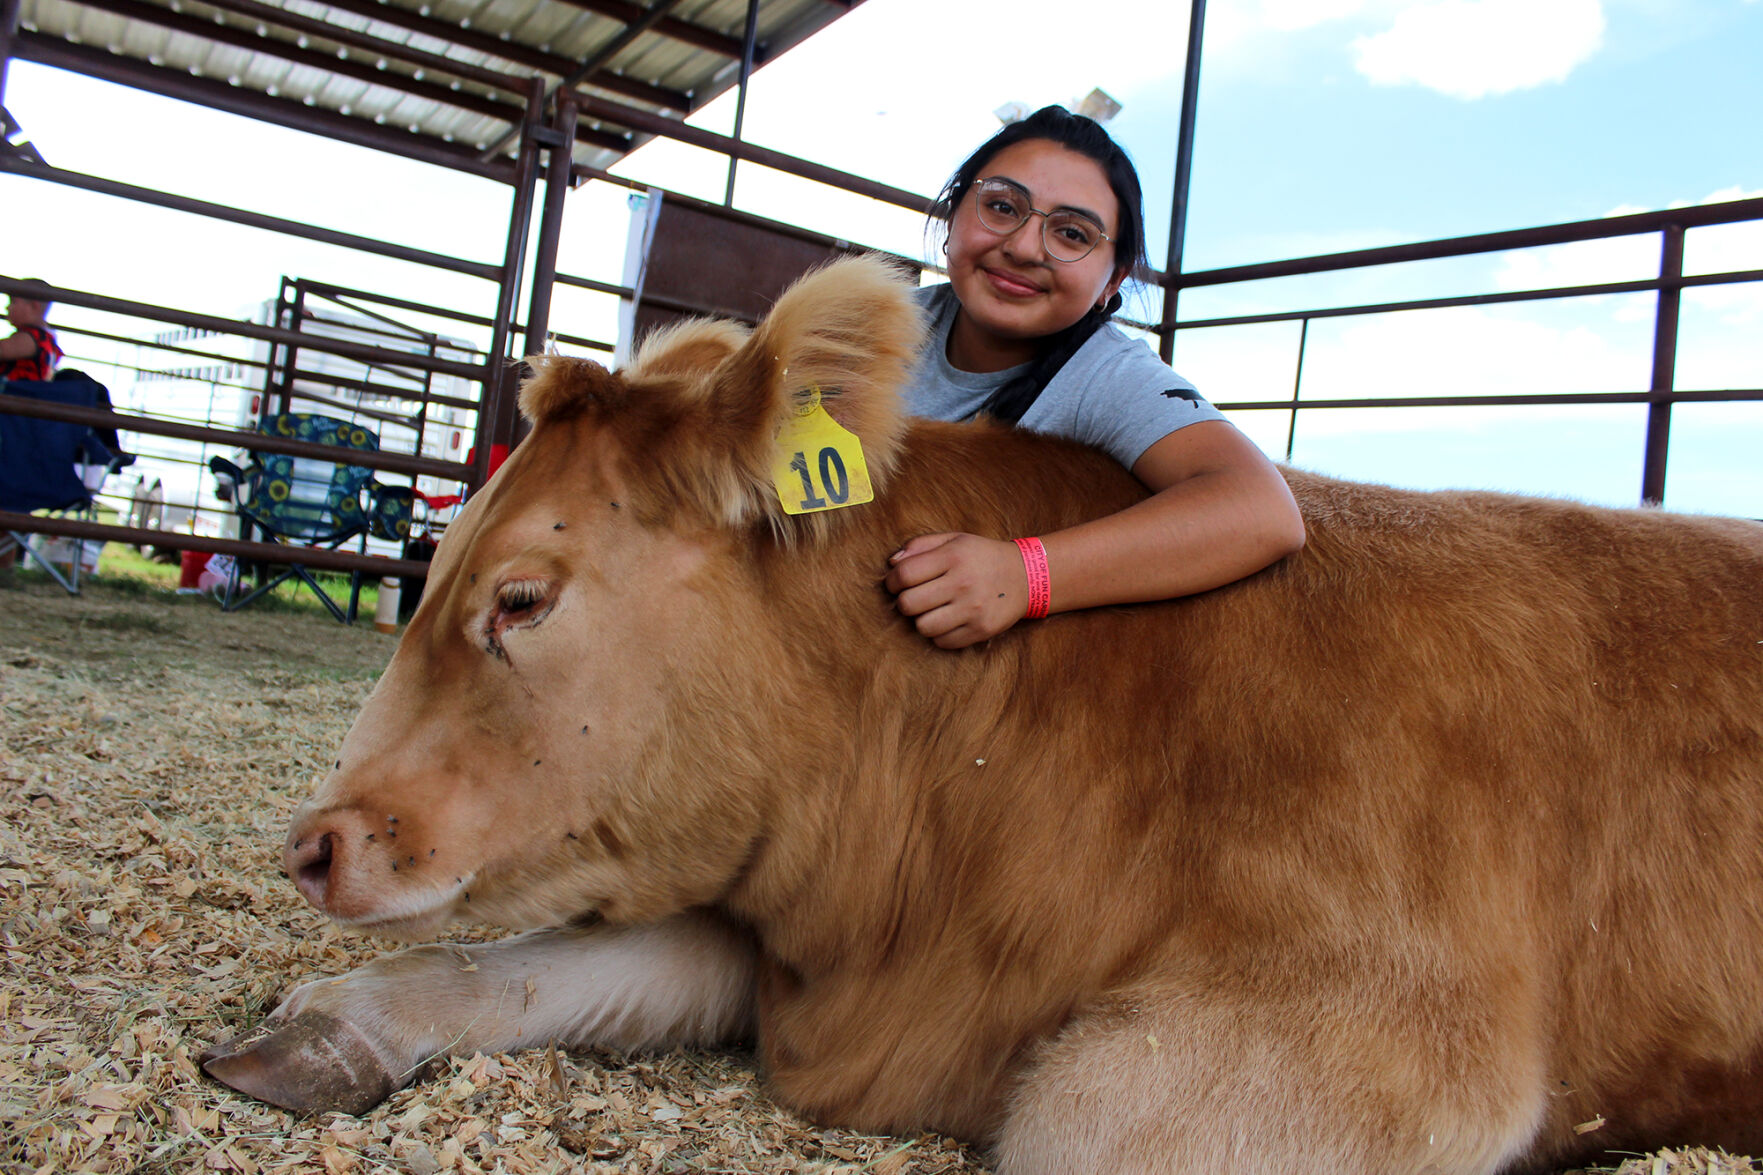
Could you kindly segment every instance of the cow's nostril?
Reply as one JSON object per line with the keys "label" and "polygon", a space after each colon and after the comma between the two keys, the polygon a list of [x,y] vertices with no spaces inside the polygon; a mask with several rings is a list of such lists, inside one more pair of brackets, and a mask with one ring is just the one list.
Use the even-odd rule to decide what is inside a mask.
{"label": "cow's nostril", "polygon": [[333,833],[327,832],[305,838],[292,847],[289,854],[289,873],[301,893],[315,906],[323,909],[331,870]]}

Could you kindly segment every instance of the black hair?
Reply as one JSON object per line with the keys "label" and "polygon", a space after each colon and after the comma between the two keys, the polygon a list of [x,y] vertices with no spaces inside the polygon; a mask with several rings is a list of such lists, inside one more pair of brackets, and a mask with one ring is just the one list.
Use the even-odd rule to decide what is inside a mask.
{"label": "black hair", "polygon": [[[1129,277],[1147,267],[1141,185],[1136,169],[1127,154],[1096,121],[1053,104],[1002,128],[968,157],[945,184],[929,216],[946,226],[984,168],[1002,151],[1019,142],[1044,139],[1088,158],[1099,164],[1119,205],[1118,223],[1112,238],[1117,269],[1125,269]],[[1090,309],[1077,323],[1045,339],[1041,353],[1025,372],[996,389],[982,410],[1000,421],[1017,423],[1050,381],[1085,342],[1119,310],[1123,300],[1118,290],[1104,306]]]}

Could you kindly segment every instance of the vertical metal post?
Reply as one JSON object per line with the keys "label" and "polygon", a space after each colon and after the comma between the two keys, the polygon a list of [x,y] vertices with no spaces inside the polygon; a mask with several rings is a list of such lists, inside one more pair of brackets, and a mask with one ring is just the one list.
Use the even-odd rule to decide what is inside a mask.
{"label": "vertical metal post", "polygon": [[1294,454],[1296,424],[1299,407],[1301,384],[1310,320],[1307,316],[1302,321],[1294,381],[1291,410],[1288,429],[1288,438],[1285,450],[1285,459],[1289,464]]}
{"label": "vertical metal post", "polygon": [[1182,272],[1200,82],[1200,73],[1205,17],[1205,0],[1192,0],[1179,122],[1168,249],[1165,270],[1164,304],[1160,327],[1159,353],[1166,364],[1173,359],[1179,287],[1174,283]]}
{"label": "vertical metal post", "polygon": [[1684,230],[1681,225],[1670,225],[1663,229],[1660,270],[1660,288],[1657,299],[1653,359],[1649,390],[1652,399],[1649,406],[1643,463],[1641,496],[1643,504],[1657,506],[1664,502],[1665,485],[1672,404],[1668,397],[1674,388],[1676,352],[1683,272]]}
{"label": "vertical metal post", "polygon": [[[416,419],[416,435],[413,450],[419,455],[423,454],[427,428],[429,421],[435,374],[432,370],[425,367],[421,373],[420,404]],[[437,335],[425,332],[424,337],[427,359],[438,359],[440,347]]]}
{"label": "vertical metal post", "polygon": [[475,452],[468,488],[478,490],[490,476],[492,446],[513,444],[516,403],[510,387],[507,352],[524,263],[537,176],[538,132],[545,96],[544,78],[535,75],[529,82],[517,157],[505,254],[485,378],[484,394],[477,421]]}
{"label": "vertical metal post", "polygon": [[[278,385],[283,364],[282,344],[270,343],[266,345],[262,394],[258,401],[254,419],[249,424],[255,429],[270,412],[269,405],[271,396]],[[274,306],[269,315],[269,324],[279,328],[284,326],[284,310],[288,296],[289,279],[284,276],[279,285]]]}
{"label": "vertical metal post", "polygon": [[525,355],[544,354],[565,199],[570,190],[578,107],[572,98],[560,92],[552,129],[556,140],[549,144],[544,198],[535,257],[525,335]]}
{"label": "vertical metal post", "polygon": [[4,106],[5,100],[8,67],[12,54],[13,44],[22,8],[22,0],[0,0],[0,106]]}
{"label": "vertical metal post", "polygon": [[737,168],[744,121],[744,110],[756,49],[759,6],[759,0],[749,0],[748,6],[738,87],[737,102],[733,132],[734,150],[729,156],[728,174],[724,205],[732,208],[734,196]]}
{"label": "vertical metal post", "polygon": [[[291,282],[284,281],[282,292],[278,299],[276,326],[295,332],[301,331],[304,319],[306,291],[302,282],[296,280]],[[274,411],[278,413],[291,413],[296,370],[298,363],[298,346],[290,342],[281,349],[281,362],[277,377],[277,405]],[[263,408],[263,417],[269,416],[271,412],[267,396]],[[293,295],[288,297],[290,287]]]}

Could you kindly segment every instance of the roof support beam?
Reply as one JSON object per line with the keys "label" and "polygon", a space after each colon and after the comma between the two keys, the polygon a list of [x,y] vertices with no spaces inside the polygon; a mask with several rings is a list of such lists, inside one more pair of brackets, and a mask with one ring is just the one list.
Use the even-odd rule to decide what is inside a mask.
{"label": "roof support beam", "polygon": [[[381,69],[367,62],[314,48],[302,48],[298,44],[172,10],[141,0],[80,0],[83,4],[127,19],[151,23],[178,32],[397,91],[422,99],[518,125],[523,113],[520,105],[434,82],[419,81],[397,71]],[[631,146],[624,138],[584,128],[579,138],[601,149],[622,152]],[[347,31],[335,29],[317,35],[335,39]],[[502,86],[518,86],[518,79],[503,78]],[[386,51],[374,45],[363,51],[378,53]]]}
{"label": "roof support beam", "polygon": [[[577,64],[569,58],[468,29],[373,0],[322,0],[330,7],[449,42],[559,77],[568,76]],[[627,98],[684,113],[692,109],[690,96],[600,70],[586,83]]]}
{"label": "roof support beam", "polygon": [[474,154],[440,140],[278,98],[272,98],[221,82],[154,66],[147,63],[38,34],[21,32],[15,47],[16,56],[107,81],[400,156],[477,175],[504,183],[512,181],[512,169],[505,161],[479,161]]}
{"label": "roof support beam", "polygon": [[[425,71],[440,72],[464,81],[471,81],[517,98],[524,94],[523,78],[421,50],[409,45],[374,36],[252,0],[202,0],[206,5],[259,22],[326,39],[337,44],[375,53]],[[101,0],[81,0],[96,7],[102,7]]]}
{"label": "roof support beam", "polygon": [[441,83],[419,81],[393,71],[376,69],[372,64],[328,51],[274,38],[241,28],[139,0],[79,0],[83,5],[130,20],[151,24],[208,41],[264,55],[317,70],[400,91],[425,100],[446,104],[493,118],[518,119],[520,106],[462,90],[454,90]]}
{"label": "roof support beam", "polygon": [[[664,17],[655,26],[656,32],[672,39],[732,58],[740,58],[742,50],[741,41],[712,29],[673,17]],[[645,19],[648,11],[639,5],[621,0],[562,0],[575,7],[613,18],[627,25],[633,25]],[[758,60],[763,61],[765,57],[762,51]]]}
{"label": "roof support beam", "polygon": [[[608,64],[621,52],[645,33],[681,0],[656,0],[642,21],[631,25],[591,56],[580,63],[554,86],[547,86],[545,98],[546,108],[550,107],[558,90],[568,90]],[[520,133],[520,125],[517,123],[481,153],[480,157],[488,158],[498,153]],[[599,134],[579,127],[573,115],[568,124],[575,138],[580,139],[587,134]]]}
{"label": "roof support beam", "polygon": [[755,145],[711,132],[653,113],[578,92],[576,96],[583,115],[626,127],[636,132],[669,138],[905,208],[921,213],[929,213],[933,201],[925,196]]}

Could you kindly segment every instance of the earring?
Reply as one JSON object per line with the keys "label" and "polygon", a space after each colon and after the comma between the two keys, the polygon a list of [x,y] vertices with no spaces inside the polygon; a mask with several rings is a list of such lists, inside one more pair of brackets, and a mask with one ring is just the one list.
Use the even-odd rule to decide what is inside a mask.
{"label": "earring", "polygon": [[949,252],[949,244],[946,239],[941,246],[942,252],[946,257]]}

